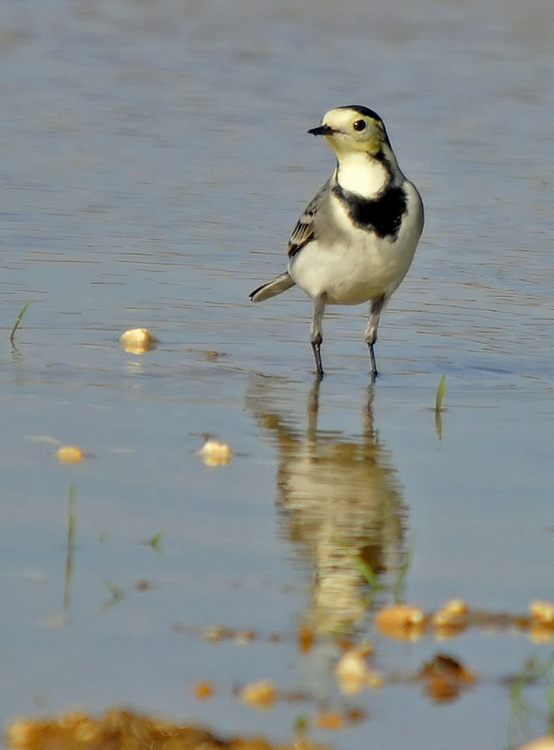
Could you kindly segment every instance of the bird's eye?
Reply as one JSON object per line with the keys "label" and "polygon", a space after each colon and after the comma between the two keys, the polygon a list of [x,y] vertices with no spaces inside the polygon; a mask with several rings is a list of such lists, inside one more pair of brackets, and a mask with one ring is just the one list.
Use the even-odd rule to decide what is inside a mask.
{"label": "bird's eye", "polygon": [[354,122],[353,126],[355,130],[359,132],[363,131],[366,127],[366,122],[363,120],[359,120]]}

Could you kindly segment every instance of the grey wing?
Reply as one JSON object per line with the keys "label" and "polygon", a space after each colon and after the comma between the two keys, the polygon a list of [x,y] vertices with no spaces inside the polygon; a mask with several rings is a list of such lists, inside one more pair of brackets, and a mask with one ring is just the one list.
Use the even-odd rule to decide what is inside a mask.
{"label": "grey wing", "polygon": [[308,243],[315,238],[315,218],[324,201],[326,198],[330,188],[330,181],[328,181],[316,195],[308,205],[298,220],[290,236],[288,246],[288,254],[289,258],[293,257]]}

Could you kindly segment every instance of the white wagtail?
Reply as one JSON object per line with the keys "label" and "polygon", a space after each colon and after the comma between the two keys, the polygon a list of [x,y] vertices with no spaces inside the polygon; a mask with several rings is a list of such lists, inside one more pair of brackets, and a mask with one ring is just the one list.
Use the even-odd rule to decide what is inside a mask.
{"label": "white wagtail", "polygon": [[296,284],[314,301],[310,337],[318,375],[323,376],[321,357],[322,321],[327,304],[354,305],[370,301],[370,313],[365,333],[370,355],[372,377],[377,375],[374,351],[380,314],[391,295],[401,283],[411,264],[424,222],[423,204],[415,186],[407,180],[399,168],[382,120],[375,112],[363,106],[346,106],[330,110],[325,114],[319,127],[311,129],[308,133],[326,138],[337,157],[337,164],[333,174],[309,204],[295,226],[290,237],[288,251],[288,271],[250,293],[250,299],[255,302],[263,301],[281,293]]}

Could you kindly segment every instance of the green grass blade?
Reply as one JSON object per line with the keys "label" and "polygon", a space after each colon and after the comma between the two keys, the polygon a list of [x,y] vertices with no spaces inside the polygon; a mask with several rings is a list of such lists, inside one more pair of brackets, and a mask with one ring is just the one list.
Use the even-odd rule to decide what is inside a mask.
{"label": "green grass blade", "polygon": [[366,582],[370,584],[373,589],[378,590],[382,588],[377,575],[369,564],[364,561],[361,557],[357,556],[355,560],[356,566],[358,570],[365,580]]}
{"label": "green grass blade", "polygon": [[32,300],[24,304],[24,305],[18,314],[15,321],[10,334],[10,341],[13,346],[14,343],[14,339],[16,331],[20,324],[28,308],[32,304]]}
{"label": "green grass blade", "polygon": [[435,425],[437,433],[440,441],[443,433],[442,426],[442,412],[443,408],[442,406],[445,390],[445,376],[443,375],[440,380],[437,389],[435,401]]}
{"label": "green grass blade", "polygon": [[396,605],[397,604],[401,603],[401,590],[406,575],[411,565],[413,559],[415,544],[415,537],[412,537],[409,542],[408,547],[406,561],[400,568],[398,574],[393,590],[393,594]]}
{"label": "green grass blade", "polygon": [[437,389],[435,403],[435,414],[439,414],[442,410],[442,404],[444,396],[445,390],[445,375],[443,375],[440,380]]}

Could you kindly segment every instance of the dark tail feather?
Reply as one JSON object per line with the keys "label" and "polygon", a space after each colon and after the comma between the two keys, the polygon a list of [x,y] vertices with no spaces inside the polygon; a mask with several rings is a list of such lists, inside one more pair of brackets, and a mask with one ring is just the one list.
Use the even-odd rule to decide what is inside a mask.
{"label": "dark tail feather", "polygon": [[257,288],[249,295],[252,302],[260,302],[271,298],[283,292],[292,287],[295,283],[287,272],[275,278],[271,281]]}

